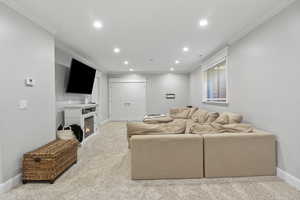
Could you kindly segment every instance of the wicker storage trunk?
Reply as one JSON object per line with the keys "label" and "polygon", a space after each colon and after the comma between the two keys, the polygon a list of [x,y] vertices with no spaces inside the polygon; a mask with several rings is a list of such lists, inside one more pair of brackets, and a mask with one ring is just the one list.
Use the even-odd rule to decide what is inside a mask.
{"label": "wicker storage trunk", "polygon": [[73,164],[77,162],[77,151],[78,143],[75,139],[73,140],[56,140],[31,152],[24,154],[23,163],[23,181],[24,185],[28,181],[48,181],[53,184],[57,177],[60,175]]}

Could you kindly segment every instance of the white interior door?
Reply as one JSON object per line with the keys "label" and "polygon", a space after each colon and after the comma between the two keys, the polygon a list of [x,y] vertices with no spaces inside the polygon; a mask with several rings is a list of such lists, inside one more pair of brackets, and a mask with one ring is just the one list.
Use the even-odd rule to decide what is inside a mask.
{"label": "white interior door", "polygon": [[126,121],[124,120],[133,121],[138,121],[142,120],[146,112],[146,84],[143,82],[114,82],[110,84],[110,114],[111,120],[120,121]]}

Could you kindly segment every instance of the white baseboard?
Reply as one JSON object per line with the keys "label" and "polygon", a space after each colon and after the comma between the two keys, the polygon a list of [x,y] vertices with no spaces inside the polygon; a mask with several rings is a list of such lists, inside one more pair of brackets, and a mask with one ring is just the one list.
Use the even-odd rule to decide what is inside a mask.
{"label": "white baseboard", "polygon": [[111,119],[106,119],[100,122],[100,124],[101,126],[111,121],[109,120]]}
{"label": "white baseboard", "polygon": [[7,181],[3,183],[0,184],[0,194],[7,192],[12,189],[21,184],[22,179],[22,175],[20,174],[16,175],[15,177],[13,177]]}
{"label": "white baseboard", "polygon": [[[21,184],[22,182],[22,174],[19,174],[14,177],[3,183],[0,183],[0,194],[7,192],[12,189]],[[104,120],[100,123],[101,126],[111,121],[108,119]],[[84,143],[89,139],[93,137],[91,136],[87,138],[87,140],[82,143]],[[95,135],[94,133],[93,135]]]}
{"label": "white baseboard", "polygon": [[298,189],[299,191],[300,189],[300,179],[297,178],[283,170],[279,168],[277,168],[277,176],[282,179],[289,184],[294,187]]}

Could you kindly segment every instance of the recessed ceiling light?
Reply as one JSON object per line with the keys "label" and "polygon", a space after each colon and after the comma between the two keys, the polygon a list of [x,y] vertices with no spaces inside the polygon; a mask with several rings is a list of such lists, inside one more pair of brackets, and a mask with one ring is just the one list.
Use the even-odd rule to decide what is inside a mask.
{"label": "recessed ceiling light", "polygon": [[183,47],[182,51],[183,49],[183,52],[188,52],[189,50],[189,48],[187,47]]}
{"label": "recessed ceiling light", "polygon": [[175,60],[175,64],[179,64],[181,62],[179,60]]}
{"label": "recessed ceiling light", "polygon": [[202,19],[199,21],[199,25],[202,27],[204,27],[208,25],[208,23],[207,19]]}
{"label": "recessed ceiling light", "polygon": [[120,49],[118,48],[114,48],[114,50],[112,50],[116,53],[119,53],[120,51]]}
{"label": "recessed ceiling light", "polygon": [[171,66],[170,71],[174,71],[174,68],[172,67]]}
{"label": "recessed ceiling light", "polygon": [[130,63],[128,61],[124,61],[124,64],[127,65]]}
{"label": "recessed ceiling light", "polygon": [[100,21],[94,21],[93,26],[95,27],[93,28],[100,29],[104,26],[103,25]]}
{"label": "recessed ceiling light", "polygon": [[131,68],[128,70],[131,71],[131,72],[135,70]]}

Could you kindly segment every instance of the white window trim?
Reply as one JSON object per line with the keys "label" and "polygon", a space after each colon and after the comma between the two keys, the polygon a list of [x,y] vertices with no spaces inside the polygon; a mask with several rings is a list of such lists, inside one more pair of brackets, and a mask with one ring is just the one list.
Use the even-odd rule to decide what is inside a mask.
{"label": "white window trim", "polygon": [[[226,47],[204,62],[201,68],[202,73],[202,103],[213,104],[219,104],[226,105],[229,103],[228,83],[228,47]],[[207,96],[207,70],[208,70],[214,67],[218,64],[225,61],[225,66],[226,86],[226,96],[225,101],[221,102],[217,100],[224,100],[224,98],[216,99],[208,99]]]}

